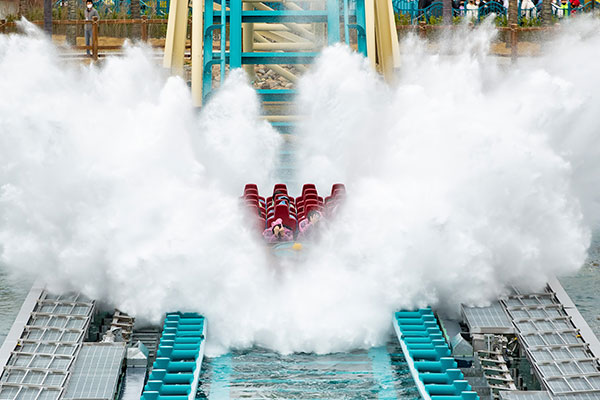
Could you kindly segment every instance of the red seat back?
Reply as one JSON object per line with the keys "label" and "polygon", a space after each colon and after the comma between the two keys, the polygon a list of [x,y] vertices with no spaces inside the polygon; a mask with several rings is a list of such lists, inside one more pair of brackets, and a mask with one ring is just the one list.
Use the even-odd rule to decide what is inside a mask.
{"label": "red seat back", "polygon": [[316,191],[316,186],[314,184],[308,183],[306,184],[304,184],[302,188],[302,195],[303,197],[307,189],[312,189]]}
{"label": "red seat back", "polygon": [[345,192],[346,190],[345,185],[341,183],[337,183],[332,185],[331,194],[333,195],[336,190],[339,190]]}
{"label": "red seat back", "polygon": [[244,197],[246,201],[252,201],[257,204],[259,203],[259,199],[258,195],[254,194],[249,194]]}
{"label": "red seat back", "polygon": [[307,215],[312,209],[320,210],[320,208],[317,200],[306,200],[304,206],[304,215]]}
{"label": "red seat back", "polygon": [[258,190],[254,188],[246,188],[244,191],[244,195],[252,194],[256,194],[258,197]]}
{"label": "red seat back", "polygon": [[274,185],[273,193],[277,192],[278,191],[282,192],[286,194],[288,193],[286,184],[280,183]]}
{"label": "red seat back", "polygon": [[292,218],[291,217],[289,211],[288,206],[284,205],[276,205],[275,209],[274,217],[273,218],[274,220],[280,218],[282,219],[284,225],[293,230],[297,229],[296,228],[296,220]]}
{"label": "red seat back", "polygon": [[317,195],[318,197],[318,193],[317,190],[312,188],[307,188],[303,193],[303,197],[306,197],[306,195],[311,194]]}
{"label": "red seat back", "polygon": [[318,199],[318,197],[316,193],[307,193],[304,197],[304,205],[306,205],[306,202],[310,200],[314,200],[317,201]]}
{"label": "red seat back", "polygon": [[246,184],[244,188],[244,193],[249,189],[253,189],[257,191],[258,193],[258,188],[256,184]]}

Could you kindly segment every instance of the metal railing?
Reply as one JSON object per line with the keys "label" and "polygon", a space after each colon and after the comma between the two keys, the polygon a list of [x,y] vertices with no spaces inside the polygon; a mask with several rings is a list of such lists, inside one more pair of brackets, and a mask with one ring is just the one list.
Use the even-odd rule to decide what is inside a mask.
{"label": "metal railing", "polygon": [[[139,0],[140,4],[140,9],[142,13],[146,13],[154,11],[155,14],[159,16],[166,16],[169,10],[170,0],[161,0],[149,1]],[[126,9],[128,15],[130,14],[131,0],[93,0],[94,7],[98,9],[103,9],[118,13],[123,9]],[[54,8],[66,7],[67,0],[55,0],[53,4]],[[85,7],[85,1],[77,0],[79,4],[78,7]]]}
{"label": "metal railing", "polygon": [[[98,41],[99,37],[99,25],[141,25],[141,40],[148,43],[148,26],[151,24],[167,24],[167,19],[148,19],[145,15],[139,19],[113,19],[99,20],[96,16],[91,20],[52,20],[53,25],[87,25],[91,24],[92,30],[91,44],[82,46],[72,46],[71,49],[91,51],[91,55],[94,60],[98,60],[99,50],[117,50],[121,48],[121,45],[99,45]],[[7,28],[16,26],[16,22],[7,22],[4,20],[0,20],[0,34],[6,33]],[[32,23],[39,26],[43,25],[43,21],[33,21]],[[163,47],[161,44],[159,47]]]}
{"label": "metal railing", "polygon": [[[401,23],[407,24],[417,24],[423,21],[427,23],[434,21],[441,21],[443,10],[443,2],[437,1],[425,8],[421,9],[418,8],[418,0],[393,0],[394,11],[398,16]],[[493,14],[497,17],[503,18],[508,18],[508,9],[501,3],[494,1],[489,1],[483,5],[474,9],[462,8],[453,8],[453,17],[470,18],[470,22],[477,23],[489,16]],[[596,10],[600,11],[600,0],[590,0],[578,7],[573,7],[569,1],[563,7],[552,3],[552,13],[553,17],[558,19],[571,17],[580,13],[594,12]],[[518,12],[519,23],[523,23],[529,20],[541,19],[541,2],[536,6],[528,8],[522,8],[522,3],[519,1]]]}
{"label": "metal railing", "polygon": [[[510,57],[512,62],[516,62],[518,55],[518,49],[519,37],[521,33],[534,32],[553,32],[561,28],[557,25],[546,27],[522,27],[516,24],[512,24],[508,27],[497,27],[498,30],[507,34],[506,42],[510,50],[508,57]],[[418,24],[408,25],[398,25],[397,30],[399,33],[404,32],[413,32],[424,38],[427,38],[431,32],[439,31],[449,29],[459,29],[459,26],[454,26],[436,25],[428,24],[424,21],[420,21]]]}

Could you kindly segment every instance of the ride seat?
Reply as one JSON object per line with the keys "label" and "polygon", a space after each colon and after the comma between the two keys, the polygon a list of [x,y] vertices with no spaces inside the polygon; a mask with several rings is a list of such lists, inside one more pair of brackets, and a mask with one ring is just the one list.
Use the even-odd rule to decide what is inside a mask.
{"label": "ride seat", "polygon": [[313,200],[308,200],[305,204],[304,211],[304,215],[308,215],[309,212],[314,209],[318,211],[319,211],[322,209],[319,205],[317,201]]}
{"label": "ride seat", "polygon": [[312,189],[316,191],[316,187],[315,185],[311,183],[306,183],[308,184],[304,184],[302,188],[302,195],[303,197],[307,189]]}
{"label": "ride seat", "polygon": [[290,215],[288,207],[285,205],[276,205],[274,215],[266,222],[268,227],[275,219],[281,218],[284,226],[285,225],[293,231],[297,228],[297,223],[296,219],[292,218]]}
{"label": "ride seat", "polygon": [[333,196],[333,193],[337,190],[339,190],[345,193],[346,191],[345,185],[341,183],[337,183],[332,185],[331,193]]}
{"label": "ride seat", "polygon": [[256,184],[246,184],[244,188],[244,193],[249,189],[253,189],[257,191],[258,193],[258,188]]}
{"label": "ride seat", "polygon": [[306,196],[310,194],[315,194],[313,195],[318,196],[318,192],[314,189],[310,188],[303,193],[303,197],[306,198]]}
{"label": "ride seat", "polygon": [[287,192],[288,193],[286,184],[280,183],[274,185],[273,193],[275,193],[277,191],[281,191],[285,193],[287,196]]}
{"label": "ride seat", "polygon": [[312,201],[310,200],[318,201],[318,197],[317,194],[313,193],[309,193],[305,195],[304,200],[304,205],[306,205],[307,201]]}
{"label": "ride seat", "polygon": [[345,197],[346,195],[346,191],[344,190],[337,189],[332,193],[332,197]]}

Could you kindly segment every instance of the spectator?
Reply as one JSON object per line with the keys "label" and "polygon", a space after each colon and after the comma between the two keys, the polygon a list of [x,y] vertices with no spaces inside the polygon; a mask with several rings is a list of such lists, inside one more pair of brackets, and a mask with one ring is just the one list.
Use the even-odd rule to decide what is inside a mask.
{"label": "spectator", "polygon": [[575,13],[577,9],[581,6],[581,4],[580,0],[570,0],[571,12],[571,13]]}
{"label": "spectator", "polygon": [[[97,11],[93,6],[93,0],[86,0],[86,8],[84,12],[84,16],[86,21],[91,21],[96,16],[99,20],[99,15]],[[92,24],[85,24],[84,32],[85,36],[85,45],[90,47],[92,36]],[[89,49],[90,48],[86,49],[86,53],[89,57],[91,55]]]}
{"label": "spectator", "polygon": [[281,217],[271,223],[271,227],[266,229],[263,233],[263,237],[267,240],[268,243],[275,243],[282,242],[293,241],[293,234],[292,230],[287,227],[283,225]]}
{"label": "spectator", "polygon": [[558,16],[561,17],[561,18],[569,15],[569,5],[568,0],[561,0],[561,3],[560,8],[558,12]]}
{"label": "spectator", "polygon": [[521,11],[522,17],[524,17],[530,19],[537,17],[537,9],[535,5],[532,0],[522,0],[521,7]]}
{"label": "spectator", "polygon": [[478,6],[476,5],[474,0],[469,0],[469,1],[466,8],[467,10],[466,15],[468,19],[476,19],[478,16]]}

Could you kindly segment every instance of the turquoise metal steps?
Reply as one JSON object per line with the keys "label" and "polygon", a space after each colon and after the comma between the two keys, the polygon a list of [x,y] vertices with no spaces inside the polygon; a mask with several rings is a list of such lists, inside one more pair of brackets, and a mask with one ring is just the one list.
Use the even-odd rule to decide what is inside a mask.
{"label": "turquoise metal steps", "polygon": [[177,313],[166,314],[163,331],[152,371],[144,388],[141,400],[193,400],[195,396],[204,353],[204,347],[206,327],[204,318],[196,313]]}
{"label": "turquoise metal steps", "polygon": [[257,92],[261,98],[262,101],[266,101],[287,102],[292,101],[297,93],[297,91],[292,89],[258,89]]}
{"label": "turquoise metal steps", "polygon": [[271,122],[271,125],[278,131],[283,134],[292,134],[295,127],[295,124],[292,122]]}
{"label": "turquoise metal steps", "polygon": [[431,308],[426,308],[413,311],[400,311],[395,313],[394,322],[394,328],[398,337],[408,365],[422,398],[426,400],[479,400],[479,396],[474,392],[462,373],[457,367],[456,361],[451,357],[451,353]]}

